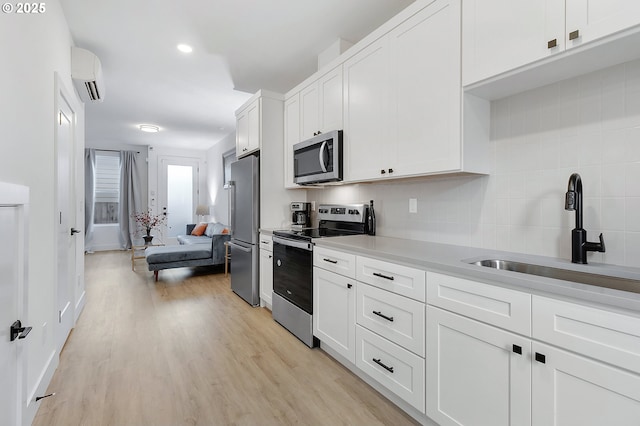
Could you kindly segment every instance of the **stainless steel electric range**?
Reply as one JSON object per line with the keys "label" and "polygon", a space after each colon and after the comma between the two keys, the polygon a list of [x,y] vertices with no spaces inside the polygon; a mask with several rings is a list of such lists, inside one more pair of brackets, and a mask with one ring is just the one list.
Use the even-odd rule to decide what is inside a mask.
{"label": "stainless steel electric range", "polygon": [[368,204],[329,204],[319,205],[317,216],[319,220],[319,228],[310,228],[299,230],[281,230],[273,232],[273,283],[272,312],[273,318],[308,346],[313,347],[317,346],[318,341],[313,335],[313,247],[315,239],[339,236],[362,234],[367,233],[366,221]]}

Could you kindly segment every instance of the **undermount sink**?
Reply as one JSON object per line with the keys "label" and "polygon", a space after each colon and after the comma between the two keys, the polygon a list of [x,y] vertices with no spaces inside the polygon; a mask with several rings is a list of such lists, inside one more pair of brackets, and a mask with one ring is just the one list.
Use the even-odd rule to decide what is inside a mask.
{"label": "undermount sink", "polygon": [[470,264],[499,270],[503,270],[574,282],[636,293],[640,293],[640,280],[630,279],[607,275],[596,274],[565,269],[551,267],[515,261],[498,259],[486,259],[482,260],[469,262]]}

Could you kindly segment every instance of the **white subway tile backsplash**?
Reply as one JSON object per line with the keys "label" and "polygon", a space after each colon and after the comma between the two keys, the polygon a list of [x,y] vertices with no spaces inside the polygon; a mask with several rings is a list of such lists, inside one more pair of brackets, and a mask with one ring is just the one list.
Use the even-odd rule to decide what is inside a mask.
{"label": "white subway tile backsplash", "polygon": [[628,197],[624,206],[625,216],[625,225],[624,230],[630,232],[640,232],[640,197]]}
{"label": "white subway tile backsplash", "polygon": [[[627,199],[622,197],[618,198],[601,198],[601,209],[602,213],[601,228],[604,230],[621,231],[625,231],[625,225],[626,203]],[[639,227],[638,231],[640,231]]]}
{"label": "white subway tile backsplash", "polygon": [[640,262],[640,232],[625,232],[625,260],[624,265],[629,266],[638,267]]}
{"label": "white subway tile backsplash", "polygon": [[640,197],[640,162],[635,163],[631,163],[626,165],[625,190],[625,195],[628,197]]}

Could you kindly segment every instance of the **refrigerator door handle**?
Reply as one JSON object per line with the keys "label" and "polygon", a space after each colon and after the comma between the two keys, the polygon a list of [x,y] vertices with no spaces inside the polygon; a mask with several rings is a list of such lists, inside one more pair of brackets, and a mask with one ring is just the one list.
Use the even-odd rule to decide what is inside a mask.
{"label": "refrigerator door handle", "polygon": [[230,230],[230,234],[233,235],[235,228],[235,212],[236,194],[235,190],[236,190],[234,181],[228,181],[228,192],[229,200],[228,207],[229,205]]}
{"label": "refrigerator door handle", "polygon": [[229,246],[236,248],[244,252],[249,253],[252,251],[251,248],[247,248],[237,244],[233,242],[229,242]]}

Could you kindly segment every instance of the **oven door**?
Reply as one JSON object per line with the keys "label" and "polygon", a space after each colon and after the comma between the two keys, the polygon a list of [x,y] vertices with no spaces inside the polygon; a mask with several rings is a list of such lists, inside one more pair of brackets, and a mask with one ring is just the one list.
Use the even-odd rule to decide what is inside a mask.
{"label": "oven door", "polygon": [[313,254],[312,249],[313,245],[309,242],[285,239],[274,235],[273,240],[273,291],[282,297],[300,308],[306,312],[312,315],[313,279]]}
{"label": "oven door", "polygon": [[295,144],[293,148],[294,168],[294,182],[298,184],[307,184],[342,180],[342,131],[334,131],[318,135],[308,140]]}

